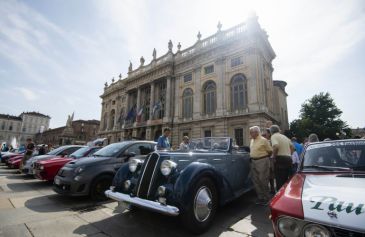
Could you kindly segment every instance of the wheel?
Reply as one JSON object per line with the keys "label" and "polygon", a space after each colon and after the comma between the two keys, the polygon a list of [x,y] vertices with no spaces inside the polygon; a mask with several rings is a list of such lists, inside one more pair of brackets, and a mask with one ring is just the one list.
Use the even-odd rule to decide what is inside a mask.
{"label": "wheel", "polygon": [[107,189],[111,186],[113,177],[109,175],[102,175],[98,177],[92,182],[90,190],[90,197],[95,201],[102,201],[107,199],[107,198],[104,193]]}
{"label": "wheel", "polygon": [[196,234],[200,234],[206,231],[210,226],[215,216],[218,205],[218,196],[217,191],[215,185],[211,179],[207,178],[203,178],[194,185],[192,194],[188,203],[187,207],[182,214],[182,218],[183,222],[187,229]]}

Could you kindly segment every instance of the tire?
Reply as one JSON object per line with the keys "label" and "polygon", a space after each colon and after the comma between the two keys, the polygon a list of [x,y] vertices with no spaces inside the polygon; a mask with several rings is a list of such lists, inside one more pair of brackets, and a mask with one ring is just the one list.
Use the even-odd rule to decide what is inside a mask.
{"label": "tire", "polygon": [[[200,234],[206,231],[210,227],[213,220],[215,216],[218,206],[218,195],[216,187],[214,183],[210,178],[204,177],[197,182],[193,187],[192,190],[187,207],[182,214],[182,220],[186,228],[195,234]],[[200,208],[198,208],[197,202],[202,204]]]}
{"label": "tire", "polygon": [[112,183],[113,177],[109,175],[102,175],[98,177],[92,182],[90,189],[90,196],[92,200],[97,201],[102,201],[107,200],[107,198],[104,193],[110,187]]}

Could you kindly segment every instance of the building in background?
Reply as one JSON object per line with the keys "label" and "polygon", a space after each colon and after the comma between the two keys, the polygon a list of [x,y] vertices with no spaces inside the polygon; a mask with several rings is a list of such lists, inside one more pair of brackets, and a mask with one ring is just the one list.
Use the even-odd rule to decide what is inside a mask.
{"label": "building in background", "polygon": [[38,112],[24,112],[18,116],[14,116],[10,115],[0,114],[0,142],[6,142],[9,144],[15,143],[18,144],[24,144],[27,138],[32,138],[33,140],[36,134],[43,130],[47,130],[49,126],[50,120],[50,116],[42,114]]}
{"label": "building in background", "polygon": [[74,144],[78,144],[83,145],[92,140],[94,140],[99,136],[97,135],[99,128],[100,122],[97,120],[77,120],[73,121],[73,113],[72,116],[69,116],[65,126],[47,130],[42,133],[38,133],[35,140],[37,144],[51,144],[55,146]]}
{"label": "building in background", "polygon": [[153,58],[149,64],[145,65],[145,59],[141,57],[139,66],[133,70],[133,64],[129,65],[128,76],[123,79],[121,75],[117,81],[113,80],[109,86],[106,82],[102,96],[102,109],[99,136],[108,138],[109,143],[132,138],[155,140],[161,135],[164,127],[172,127],[172,145],[178,145],[181,141],[182,137],[186,135],[192,138],[216,136],[229,136],[235,138],[237,145],[249,145],[249,127],[256,125],[264,128],[268,119],[280,125],[282,130],[288,130],[287,94],[285,91],[286,81],[273,81],[272,75],[273,71],[272,61],[276,56],[268,40],[268,35],[260,26],[257,20],[257,16],[251,16],[246,22],[226,30],[222,30],[222,24],[218,24],[216,33],[204,39],[199,32],[195,44],[185,49],[178,43],[176,53],[173,52],[173,44],[169,40],[167,53],[158,58],[154,49]]}

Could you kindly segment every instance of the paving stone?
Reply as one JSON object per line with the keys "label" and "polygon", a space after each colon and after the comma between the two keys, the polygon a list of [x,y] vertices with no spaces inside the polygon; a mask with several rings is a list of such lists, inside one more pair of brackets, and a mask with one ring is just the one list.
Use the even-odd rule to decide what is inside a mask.
{"label": "paving stone", "polygon": [[0,209],[3,213],[4,210],[1,209],[10,209],[14,208],[12,204],[11,203],[8,198],[0,198]]}
{"label": "paving stone", "polygon": [[96,234],[101,232],[93,226],[89,224],[75,215],[71,215],[53,219],[36,222],[26,223],[33,235],[39,237],[62,237],[86,235],[87,236]]}
{"label": "paving stone", "polygon": [[18,224],[20,225],[15,225],[7,226],[3,228],[0,228],[0,237],[32,237],[32,236],[25,225],[26,224]]}
{"label": "paving stone", "polygon": [[231,226],[231,229],[234,231],[254,236],[261,237],[271,237],[274,235],[270,233],[273,231],[272,230],[271,225],[262,223],[263,222],[256,222],[246,218],[244,219],[243,219]]}

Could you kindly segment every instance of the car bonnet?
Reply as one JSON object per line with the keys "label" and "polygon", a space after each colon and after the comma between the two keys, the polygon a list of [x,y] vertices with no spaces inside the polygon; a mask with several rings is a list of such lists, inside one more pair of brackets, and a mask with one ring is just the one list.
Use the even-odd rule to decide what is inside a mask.
{"label": "car bonnet", "polygon": [[355,178],[351,176],[335,175],[307,175],[303,186],[302,201],[304,216],[305,219],[311,221],[363,232],[365,232],[365,176]]}

